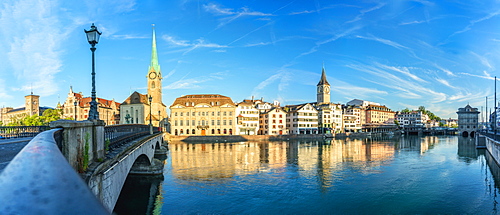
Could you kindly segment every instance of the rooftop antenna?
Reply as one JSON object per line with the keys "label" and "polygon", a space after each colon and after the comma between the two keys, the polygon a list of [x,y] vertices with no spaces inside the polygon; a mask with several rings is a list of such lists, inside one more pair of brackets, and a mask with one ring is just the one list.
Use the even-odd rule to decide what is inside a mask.
{"label": "rooftop antenna", "polygon": [[33,95],[33,87],[31,82],[31,95]]}

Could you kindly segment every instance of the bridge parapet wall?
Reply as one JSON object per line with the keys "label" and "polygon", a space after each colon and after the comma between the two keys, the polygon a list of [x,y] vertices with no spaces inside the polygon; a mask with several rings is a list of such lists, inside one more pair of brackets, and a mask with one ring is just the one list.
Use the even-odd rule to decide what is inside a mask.
{"label": "bridge parapet wall", "polygon": [[133,145],[112,159],[109,159],[100,164],[88,179],[87,182],[92,191],[102,202],[109,211],[113,210],[116,203],[121,192],[121,190],[129,173],[139,156],[147,156],[150,165],[154,162],[154,154],[157,142],[161,144],[163,140],[163,134],[157,134],[137,142]]}
{"label": "bridge parapet wall", "polygon": [[61,152],[75,170],[81,172],[85,171],[84,160],[86,163],[86,167],[93,163],[93,161],[103,159],[105,154],[104,147],[104,122],[99,120],[93,121],[58,120],[50,123],[50,128],[63,128],[63,138]]}

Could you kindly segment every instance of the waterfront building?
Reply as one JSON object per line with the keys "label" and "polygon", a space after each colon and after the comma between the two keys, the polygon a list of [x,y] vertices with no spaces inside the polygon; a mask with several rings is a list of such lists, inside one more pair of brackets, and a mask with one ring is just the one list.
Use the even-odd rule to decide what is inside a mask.
{"label": "waterfront building", "polygon": [[259,109],[256,108],[257,104],[263,103],[261,100],[255,100],[244,100],[236,105],[236,130],[235,134],[240,135],[256,135],[259,129]]}
{"label": "waterfront building", "polygon": [[368,105],[365,109],[366,114],[365,112],[366,123],[375,124],[394,124],[395,114],[395,112],[388,108],[388,107],[380,105],[376,105],[370,104],[372,105]]}
{"label": "waterfront building", "polygon": [[458,119],[454,119],[451,118],[447,119],[442,119],[440,122],[446,127],[454,127],[458,126]]}
{"label": "waterfront building", "polygon": [[430,120],[429,116],[421,111],[412,111],[410,112],[400,112],[396,114],[396,119],[399,123],[399,126],[405,129],[406,130],[411,129],[409,130],[416,129],[420,129],[424,128],[427,121]]}
{"label": "waterfront building", "polygon": [[259,115],[259,130],[258,134],[263,135],[282,135],[287,134],[289,133],[287,129],[286,123],[287,119],[287,114],[281,107],[277,106],[276,107],[272,107],[270,110],[262,112]]}
{"label": "waterfront building", "polygon": [[458,130],[461,135],[465,137],[474,137],[476,130],[477,132],[478,126],[478,116],[480,112],[479,112],[477,108],[473,108],[469,105],[467,105],[463,108],[459,108],[457,112],[456,112],[458,116]]}
{"label": "waterfront building", "polygon": [[8,107],[0,108],[0,121],[4,125],[6,125],[10,123],[14,123],[25,117],[31,116],[35,115],[38,116],[42,115],[44,111],[48,109],[52,109],[53,108],[45,107],[40,107],[40,102],[39,104],[40,96],[38,95],[34,95],[32,91],[31,94],[26,96],[25,97],[25,107],[17,108]]}
{"label": "waterfront building", "polygon": [[188,95],[176,98],[174,102],[170,107],[170,127],[172,134],[177,135],[233,135],[235,130],[235,118],[236,106],[230,97],[214,94],[201,94],[197,95]]}
{"label": "waterfront building", "polygon": [[342,132],[343,128],[343,118],[342,105],[333,103],[324,103],[319,105],[316,103],[312,103],[318,111],[318,129],[319,133],[338,133]]}
{"label": "waterfront building", "polygon": [[365,108],[366,107],[370,105],[376,105],[380,106],[380,103],[373,102],[364,100],[356,99],[354,99],[346,103],[347,106],[357,106]]}
{"label": "waterfront building", "polygon": [[362,130],[361,115],[365,111],[361,108],[362,107],[349,105],[350,106],[344,105],[342,109],[343,111],[343,125],[342,127],[344,132],[359,132]]}
{"label": "waterfront building", "polygon": [[130,95],[121,105],[120,112],[120,124],[149,124],[147,116],[149,112],[150,103],[146,94],[141,94],[136,91]]}
{"label": "waterfront building", "polygon": [[291,105],[285,106],[286,116],[286,122],[287,122],[286,126],[290,134],[318,134],[318,110],[314,106],[309,103],[298,105]]}
{"label": "waterfront building", "polygon": [[[84,97],[81,92],[77,93],[76,94],[73,90],[71,86],[68,95],[64,103],[57,108],[62,109],[62,119],[73,119],[79,121],[87,120],[90,108],[91,97]],[[99,116],[99,119],[104,121],[108,125],[113,125],[119,123],[120,103],[110,100],[97,97],[96,99]]]}
{"label": "waterfront building", "polygon": [[147,124],[151,122],[153,126],[159,126],[164,124],[167,117],[166,106],[162,101],[162,75],[158,59],[156,44],[156,39],[154,27],[153,26],[152,41],[152,49],[151,60],[146,77],[147,79],[147,95],[142,94],[135,92],[127,98],[127,100],[122,104],[122,108],[120,122],[121,124],[127,123],[127,110],[130,117],[128,121],[132,123]]}

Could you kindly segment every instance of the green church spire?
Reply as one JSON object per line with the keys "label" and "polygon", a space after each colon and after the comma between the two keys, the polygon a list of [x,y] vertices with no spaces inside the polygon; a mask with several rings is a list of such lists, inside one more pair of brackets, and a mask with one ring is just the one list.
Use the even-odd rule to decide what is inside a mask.
{"label": "green church spire", "polygon": [[153,70],[159,74],[157,75],[161,75],[160,66],[158,62],[158,59],[156,45],[156,40],[154,24],[153,23],[153,28],[152,45],[151,63],[149,69],[150,72],[153,68]]}

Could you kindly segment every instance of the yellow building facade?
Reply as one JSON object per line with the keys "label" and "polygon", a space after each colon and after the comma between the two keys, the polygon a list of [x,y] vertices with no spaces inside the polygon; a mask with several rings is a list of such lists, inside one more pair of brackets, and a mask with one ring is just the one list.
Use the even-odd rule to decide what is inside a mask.
{"label": "yellow building facade", "polygon": [[171,133],[174,135],[234,135],[236,125],[235,118],[236,105],[229,97],[216,94],[201,94],[199,95],[189,95],[178,97],[170,107],[170,121]]}

